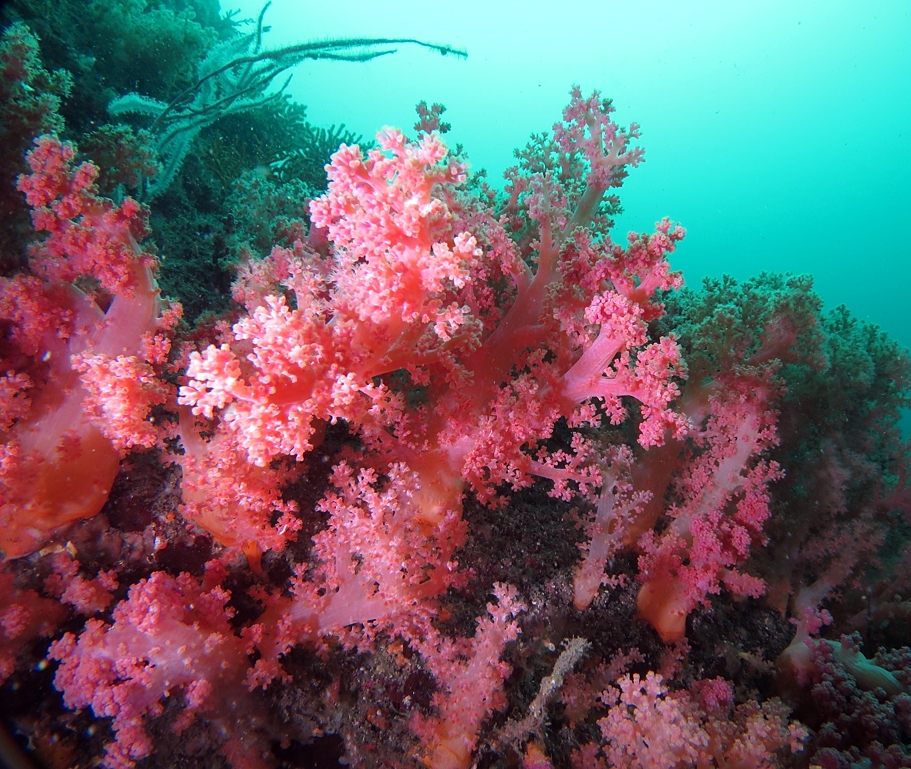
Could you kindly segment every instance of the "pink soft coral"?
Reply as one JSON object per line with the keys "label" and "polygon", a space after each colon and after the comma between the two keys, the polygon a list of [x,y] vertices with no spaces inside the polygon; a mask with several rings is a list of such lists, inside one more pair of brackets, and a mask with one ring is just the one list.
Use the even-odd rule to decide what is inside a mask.
{"label": "pink soft coral", "polygon": [[[177,316],[162,318],[158,290],[151,271],[155,260],[137,244],[145,234],[146,212],[129,197],[118,206],[98,196],[94,181],[99,170],[89,162],[72,168],[74,148],[52,136],[43,136],[27,158],[33,173],[20,178],[19,186],[33,207],[33,223],[48,236],[34,245],[30,259],[31,272],[0,280],[0,318],[9,324],[12,352],[4,367],[0,421],[3,440],[0,463],[0,546],[8,558],[22,556],[40,547],[53,530],[72,520],[94,516],[106,501],[123,453],[131,447],[155,445],[157,433],[148,416],[152,407],[165,401],[170,390],[157,379],[153,366],[161,364],[168,348],[164,333]],[[96,291],[91,295],[78,288],[75,281]]]}
{"label": "pink soft coral", "polygon": [[573,760],[574,769],[650,769],[657,766],[666,769],[685,769],[689,767],[736,769],[772,769],[777,766],[776,753],[799,750],[808,733],[803,727],[787,719],[788,709],[777,699],[760,704],[753,701],[734,707],[731,685],[720,679],[697,682],[694,694],[683,691],[670,692],[660,675],[650,672],[643,678],[635,674],[622,677],[601,696],[609,710],[608,714],[598,722],[604,738],[601,747],[591,744],[574,753]]}
{"label": "pink soft coral", "polygon": [[175,578],[160,571],[132,586],[127,600],[117,605],[110,624],[98,619],[89,620],[79,638],[68,632],[50,646],[48,657],[61,663],[53,679],[68,708],[90,707],[97,717],[111,717],[115,740],[108,745],[103,765],[108,769],[129,769],[152,752],[152,744],[144,722],[164,712],[163,700],[179,688],[184,694],[186,705],[174,728],[180,732],[200,713],[226,736],[221,749],[235,769],[251,769],[270,765],[259,757],[263,750],[257,730],[261,722],[243,684],[247,661],[248,644],[235,635],[228,621],[234,612],[226,605],[231,594],[218,586],[227,574],[213,562],[201,582],[184,573]]}
{"label": "pink soft coral", "polygon": [[479,619],[475,635],[470,644],[466,638],[460,643],[454,643],[433,634],[418,645],[431,667],[440,687],[433,700],[440,716],[430,719],[416,717],[411,724],[426,746],[425,764],[433,769],[467,769],[470,765],[480,726],[491,713],[505,705],[502,687],[512,668],[500,660],[505,645],[518,637],[520,631],[514,618],[525,609],[514,589],[504,585],[494,585],[494,595],[497,600],[487,605],[487,616]]}
{"label": "pink soft coral", "polygon": [[[565,180],[529,168],[516,176],[516,197],[534,219],[540,236],[520,254],[506,232],[508,218],[497,220],[484,202],[460,191],[466,171],[434,133],[411,143],[395,130],[378,135],[379,148],[364,155],[358,147],[341,147],[329,168],[329,191],[310,205],[314,227],[326,229],[332,248],[327,258],[306,243],[273,251],[265,265],[247,268],[237,291],[249,312],[219,344],[191,356],[180,402],[230,435],[252,464],[264,467],[280,456],[304,460],[321,440],[323,423],[343,420],[359,434],[372,458],[384,467],[403,462],[420,480],[412,501],[419,518],[435,526],[461,510],[462,493],[469,485],[484,502],[496,502],[500,485],[527,486],[537,474],[553,479],[557,496],[589,492],[598,478],[587,442],[574,442],[572,451],[550,456],[539,446],[563,417],[575,426],[602,421],[591,400],[602,403],[604,416],[616,424],[627,418],[622,397],[641,401],[640,441],[645,447],[662,443],[666,431],[682,432],[687,422],[670,407],[685,369],[674,339],[648,340],[647,325],[664,312],[656,292],[680,286],[666,259],[685,235],[682,228],[664,219],[652,235],[630,236],[626,249],[586,230],[607,225],[598,210],[606,193],[641,156],[629,145],[636,132],[626,133],[610,120],[610,104],[576,93],[551,150],[557,162],[582,174]],[[494,292],[489,284],[491,274],[515,284]],[[402,390],[417,385],[422,397],[409,402]]]}
{"label": "pink soft coral", "polygon": [[747,559],[754,544],[765,544],[764,525],[769,515],[769,484],[782,476],[778,465],[765,459],[764,452],[777,444],[776,415],[770,405],[775,387],[759,379],[748,377],[729,384],[711,399],[710,414],[701,430],[694,433],[695,451],[688,457],[674,489],[680,502],[669,510],[671,524],[659,536],[649,530],[639,541],[644,553],[639,561],[643,584],[638,597],[639,615],[651,623],[667,643],[678,640],[684,635],[687,615],[724,586],[737,595],[758,597],[766,590],[764,581],[736,569]]}

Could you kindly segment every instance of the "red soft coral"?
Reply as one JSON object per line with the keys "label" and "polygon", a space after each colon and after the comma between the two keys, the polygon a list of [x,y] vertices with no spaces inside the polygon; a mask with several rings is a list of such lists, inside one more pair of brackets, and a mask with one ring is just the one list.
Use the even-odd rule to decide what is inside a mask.
{"label": "red soft coral", "polygon": [[[161,319],[158,289],[151,271],[155,259],[140,248],[137,241],[145,235],[145,211],[129,197],[118,206],[99,196],[93,182],[98,169],[89,162],[73,168],[74,147],[51,136],[42,136],[28,158],[33,173],[20,178],[20,186],[33,208],[35,229],[49,234],[33,246],[30,261],[31,273],[0,280],[0,319],[9,323],[13,351],[4,365],[0,423],[4,431],[0,462],[0,547],[9,558],[35,551],[55,529],[70,521],[95,515],[106,501],[123,453],[131,447],[154,445],[157,433],[148,416],[152,407],[163,402],[170,390],[157,379],[152,364],[159,363],[168,346],[163,334],[176,317]],[[93,296],[76,287],[76,281],[95,292]]]}

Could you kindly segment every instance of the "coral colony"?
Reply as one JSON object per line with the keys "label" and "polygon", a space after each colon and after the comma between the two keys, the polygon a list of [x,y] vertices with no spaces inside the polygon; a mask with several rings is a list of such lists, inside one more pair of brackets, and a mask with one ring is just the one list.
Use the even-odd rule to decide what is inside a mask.
{"label": "coral colony", "polygon": [[610,101],[574,89],[561,121],[531,141],[496,193],[444,144],[439,108],[423,107],[415,136],[386,128],[370,149],[342,144],[326,167],[329,188],[311,199],[291,241],[237,264],[232,310],[192,325],[159,292],[160,257],[150,245],[148,209],[126,195],[115,201],[98,190],[98,167],[51,131],[36,136],[17,184],[35,226],[26,261],[0,280],[0,431],[0,678],[6,679],[4,717],[17,737],[46,766],[142,766],[582,767],[911,767],[911,653],[906,642],[911,573],[906,450],[892,426],[908,396],[907,353],[842,308],[824,314],[807,278],[765,274],[742,285],[723,278],[686,291],[670,263],[686,232],[670,219],[616,241],[612,229],[623,179],[644,159],[637,126],[617,126]]}

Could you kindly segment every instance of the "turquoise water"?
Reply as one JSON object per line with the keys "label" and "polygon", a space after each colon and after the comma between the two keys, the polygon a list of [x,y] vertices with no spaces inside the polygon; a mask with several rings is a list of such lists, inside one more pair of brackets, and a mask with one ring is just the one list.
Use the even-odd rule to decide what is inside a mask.
{"label": "turquoise water", "polygon": [[[729,273],[740,279],[765,270],[811,273],[828,307],[845,302],[856,316],[876,322],[903,344],[911,345],[905,298],[911,278],[911,2],[638,2],[467,2],[427,5],[354,1],[334,5],[275,0],[266,15],[268,46],[336,36],[406,36],[465,48],[468,60],[402,47],[396,55],[364,64],[308,62],[297,68],[289,90],[317,125],[342,123],[368,137],[385,124],[411,129],[416,101],[443,102],[453,129],[447,139],[464,144],[474,168],[486,168],[495,183],[531,132],[547,130],[558,117],[573,83],[613,98],[620,124],[641,123],[647,162],[632,173],[620,194],[626,211],[617,224],[620,231],[649,229],[662,215],[682,221],[689,235],[673,261],[693,286],[704,276]],[[254,18],[262,6],[259,0],[224,4]]]}

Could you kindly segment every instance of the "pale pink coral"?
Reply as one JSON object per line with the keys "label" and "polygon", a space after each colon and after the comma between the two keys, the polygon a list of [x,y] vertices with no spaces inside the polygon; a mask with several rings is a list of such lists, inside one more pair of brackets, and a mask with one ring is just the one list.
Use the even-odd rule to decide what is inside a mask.
{"label": "pale pink coral", "polygon": [[788,711],[779,700],[773,700],[760,704],[753,701],[734,707],[730,685],[720,680],[698,682],[695,695],[684,691],[670,692],[660,675],[650,672],[643,678],[636,674],[623,676],[601,696],[609,709],[607,716],[598,721],[604,740],[600,747],[590,744],[575,752],[573,758],[574,769],[651,769],[655,767],[678,769],[717,767],[721,769],[773,769],[778,766],[776,754],[787,751],[798,752],[807,735],[805,728],[787,718]]}

